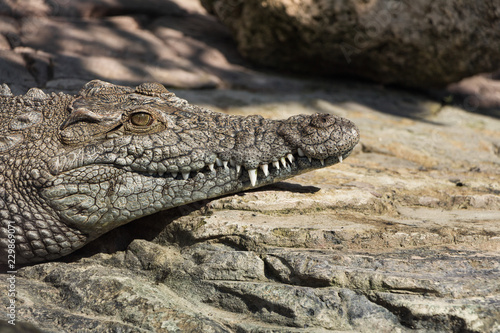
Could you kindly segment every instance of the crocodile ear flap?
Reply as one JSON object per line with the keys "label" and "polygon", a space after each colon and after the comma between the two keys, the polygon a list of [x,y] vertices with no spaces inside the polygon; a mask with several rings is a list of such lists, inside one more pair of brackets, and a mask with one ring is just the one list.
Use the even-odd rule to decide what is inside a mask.
{"label": "crocodile ear flap", "polygon": [[95,123],[99,123],[103,126],[111,126],[116,125],[120,123],[122,114],[121,112],[117,112],[103,115],[104,114],[98,114],[86,108],[81,107],[73,111],[60,127],[60,130],[63,130],[69,126],[76,123],[80,122]]}

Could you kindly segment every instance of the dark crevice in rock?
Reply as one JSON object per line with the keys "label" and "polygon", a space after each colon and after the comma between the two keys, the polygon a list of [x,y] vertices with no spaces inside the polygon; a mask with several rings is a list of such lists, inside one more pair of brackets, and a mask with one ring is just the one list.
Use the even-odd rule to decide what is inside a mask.
{"label": "dark crevice in rock", "polygon": [[[170,210],[157,213],[153,215],[142,218],[112,230],[73,253],[61,259],[63,262],[73,262],[82,258],[88,258],[96,254],[105,253],[111,254],[120,251],[125,251],[133,240],[140,239],[144,239],[150,241],[158,237],[165,228],[181,215],[177,209]],[[174,214],[169,214],[171,212]]]}
{"label": "dark crevice in rock", "polygon": [[476,333],[481,331],[467,329],[467,326],[464,319],[450,314],[446,314],[430,316],[426,315],[414,315],[411,310],[406,307],[393,304],[375,295],[367,295],[368,299],[378,305],[383,307],[395,315],[396,315],[402,325],[411,329],[425,330],[432,332],[442,332],[465,333]]}
{"label": "dark crevice in rock", "polygon": [[277,260],[285,267],[286,271],[278,269],[270,263],[268,259],[269,255],[260,256],[264,263],[264,273],[267,278],[272,281],[283,283],[289,283],[290,280],[288,274],[287,276],[283,276],[284,273],[292,272],[292,268],[286,261],[281,258],[272,256]]}
{"label": "dark crevice in rock", "polygon": [[[302,277],[295,272],[293,267],[285,259],[271,254],[261,257],[265,264],[265,271],[266,277],[272,280],[291,285],[304,287],[319,288],[328,287],[332,286],[331,281],[323,279],[318,279],[310,276]],[[276,263],[273,264],[270,259],[273,258],[283,267],[276,267]]]}
{"label": "dark crevice in rock", "polygon": [[[263,312],[270,313],[274,313],[279,316],[292,320],[295,316],[292,310],[288,307],[281,304],[270,301],[257,296],[239,292],[229,287],[221,285],[214,286],[217,291],[224,295],[225,300],[218,305],[230,311],[242,312],[247,312],[252,314],[258,316]],[[236,303],[230,301],[230,298],[235,298],[239,300],[244,304],[246,308],[232,308],[231,305]],[[265,321],[267,320],[261,316],[261,320]],[[240,302],[237,303],[241,306]]]}

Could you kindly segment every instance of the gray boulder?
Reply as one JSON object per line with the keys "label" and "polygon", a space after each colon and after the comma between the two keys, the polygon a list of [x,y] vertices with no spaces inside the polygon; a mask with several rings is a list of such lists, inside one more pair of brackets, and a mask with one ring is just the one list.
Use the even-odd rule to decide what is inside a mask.
{"label": "gray boulder", "polygon": [[474,74],[496,70],[500,61],[500,5],[494,0],[464,2],[457,0],[392,1],[388,0],[376,1],[354,0],[333,1],[329,0],[287,1],[252,0],[248,1],[228,0],[201,0],[204,6],[232,30],[242,55],[256,63],[281,70],[329,75],[334,74],[351,74],[384,83],[391,83],[416,87],[443,86]]}

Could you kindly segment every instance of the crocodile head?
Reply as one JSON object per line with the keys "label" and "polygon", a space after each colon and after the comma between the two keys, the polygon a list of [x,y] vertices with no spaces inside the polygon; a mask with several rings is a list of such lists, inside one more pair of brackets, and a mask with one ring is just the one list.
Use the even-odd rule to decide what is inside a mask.
{"label": "crocodile head", "polygon": [[[62,117],[54,117],[50,123],[52,136],[44,146],[43,162],[31,167],[24,181],[25,186],[34,186],[44,211],[72,230],[76,230],[86,238],[69,249],[42,249],[37,255],[24,254],[34,261],[61,256],[116,227],[143,216],[173,207],[269,184],[311,170],[340,162],[349,155],[359,140],[359,131],[350,120],[327,114],[299,115],[283,120],[271,120],[256,116],[243,117],[218,113],[192,105],[169,92],[161,84],[147,83],[134,88],[113,85],[100,81],[91,81],[83,87],[79,94],[67,100]],[[45,238],[52,238],[53,244],[56,232],[51,235],[39,235],[38,240],[47,245]],[[33,250],[31,244],[23,249]]]}

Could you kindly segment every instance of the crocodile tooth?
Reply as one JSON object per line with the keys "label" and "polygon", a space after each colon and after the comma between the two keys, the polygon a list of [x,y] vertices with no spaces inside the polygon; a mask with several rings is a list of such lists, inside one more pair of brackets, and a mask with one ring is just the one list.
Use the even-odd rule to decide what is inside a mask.
{"label": "crocodile tooth", "polygon": [[223,161],[222,163],[224,168],[227,169],[228,169],[228,161]]}
{"label": "crocodile tooth", "polygon": [[166,167],[162,164],[158,164],[158,170],[157,170],[159,175],[162,176],[167,172],[167,171]]}
{"label": "crocodile tooth", "polygon": [[212,164],[208,164],[209,170],[213,172],[214,171],[215,171],[214,167],[214,163],[210,163]]}
{"label": "crocodile tooth", "polygon": [[325,159],[320,159],[321,164],[324,166],[325,165],[324,160]]}
{"label": "crocodile tooth", "polygon": [[217,165],[217,166],[221,167],[223,165],[221,160],[218,158],[216,158],[215,162]]}
{"label": "crocodile tooth", "polygon": [[173,178],[177,178],[178,172],[172,172],[172,176]]}
{"label": "crocodile tooth", "polygon": [[241,170],[241,165],[236,165],[236,173],[239,174]]}
{"label": "crocodile tooth", "polygon": [[252,169],[248,170],[248,173],[250,180],[252,186],[256,186],[257,182],[257,169]]}
{"label": "crocodile tooth", "polygon": [[261,168],[263,172],[266,177],[269,175],[268,166],[268,164],[262,164],[264,165],[260,165],[260,169]]}
{"label": "crocodile tooth", "polygon": [[278,161],[273,161],[272,163],[275,168],[280,169],[280,165]]}
{"label": "crocodile tooth", "polygon": [[229,162],[232,167],[235,167],[236,166],[236,162],[232,159],[230,159]]}
{"label": "crocodile tooth", "polygon": [[283,165],[284,169],[285,167],[286,169],[287,165],[286,161],[284,157],[283,156],[280,160],[282,165]]}
{"label": "crocodile tooth", "polygon": [[343,158],[341,154],[339,157],[340,158],[338,158],[340,163],[344,162],[343,161]]}
{"label": "crocodile tooth", "polygon": [[297,151],[298,155],[301,157],[305,156],[305,155],[302,149],[300,148],[298,148]]}
{"label": "crocodile tooth", "polygon": [[294,160],[294,158],[292,154],[287,154],[286,158],[287,156],[287,158],[290,162],[292,164]]}
{"label": "crocodile tooth", "polygon": [[310,157],[308,157],[309,162],[312,163],[312,158]]}
{"label": "crocodile tooth", "polygon": [[182,176],[184,180],[187,180],[189,178],[189,174],[191,173],[187,172],[182,172]]}

